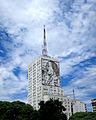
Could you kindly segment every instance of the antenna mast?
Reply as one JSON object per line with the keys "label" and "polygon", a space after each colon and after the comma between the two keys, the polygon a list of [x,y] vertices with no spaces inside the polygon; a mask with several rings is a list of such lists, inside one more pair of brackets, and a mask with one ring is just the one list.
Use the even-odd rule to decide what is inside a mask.
{"label": "antenna mast", "polygon": [[75,93],[73,88],[73,98],[75,102]]}
{"label": "antenna mast", "polygon": [[43,40],[44,38],[43,43],[42,55],[47,56],[47,46],[46,39],[46,35],[45,24],[44,27],[44,36]]}

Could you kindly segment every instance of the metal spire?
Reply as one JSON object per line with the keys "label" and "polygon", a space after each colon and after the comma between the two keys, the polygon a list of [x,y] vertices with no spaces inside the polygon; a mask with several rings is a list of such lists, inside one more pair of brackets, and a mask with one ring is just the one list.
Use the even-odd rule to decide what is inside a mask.
{"label": "metal spire", "polygon": [[75,92],[73,88],[73,98],[75,102]]}
{"label": "metal spire", "polygon": [[45,25],[44,26],[44,37],[43,44],[42,55],[47,56],[47,49],[46,36]]}

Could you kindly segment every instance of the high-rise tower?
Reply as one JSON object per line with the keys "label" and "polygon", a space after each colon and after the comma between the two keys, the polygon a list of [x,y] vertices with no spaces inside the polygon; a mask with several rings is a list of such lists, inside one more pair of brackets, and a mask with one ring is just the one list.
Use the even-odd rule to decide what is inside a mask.
{"label": "high-rise tower", "polygon": [[51,94],[51,98],[52,96],[53,95],[63,95],[63,91],[60,87],[60,72],[59,63],[55,58],[48,56],[47,49],[46,37],[45,24],[44,26],[44,38],[43,42],[42,55],[35,60],[29,65],[28,74],[28,103],[32,105],[34,108],[38,109],[39,107],[38,103],[42,100],[47,100]]}
{"label": "high-rise tower", "polygon": [[[72,115],[72,113],[71,108],[73,100],[72,101],[69,97],[65,96],[64,97],[64,92],[60,85],[60,68],[58,60],[57,60],[54,58],[49,56],[47,52],[46,34],[45,27],[45,25],[44,28],[44,38],[43,42],[42,55],[36,59],[29,65],[28,70],[28,103],[33,106],[34,109],[39,109],[39,105],[38,105],[42,100],[45,101],[49,100],[50,98],[54,99],[58,99],[63,102],[63,104],[66,108],[66,114],[68,118]],[[76,106],[78,105],[78,109],[80,106],[80,104],[75,104],[77,105]]]}

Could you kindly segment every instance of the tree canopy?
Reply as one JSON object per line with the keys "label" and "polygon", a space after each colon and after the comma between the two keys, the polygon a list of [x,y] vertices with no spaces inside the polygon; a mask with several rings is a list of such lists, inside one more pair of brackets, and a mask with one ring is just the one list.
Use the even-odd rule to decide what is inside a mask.
{"label": "tree canopy", "polygon": [[41,101],[39,105],[40,105],[40,109],[38,111],[33,109],[33,107],[28,104],[26,104],[22,102],[18,101],[12,102],[2,102],[1,100],[0,105],[0,120],[67,120],[67,118],[65,114],[64,113],[65,109],[61,102],[58,100],[52,100],[52,99],[46,102],[42,101]]}
{"label": "tree canopy", "polygon": [[96,120],[96,113],[94,112],[79,112],[77,113],[76,113],[69,118],[69,120]]}
{"label": "tree canopy", "polygon": [[15,102],[0,102],[0,120],[37,120],[35,119],[34,118],[34,112],[33,107],[28,104],[22,103],[24,102],[17,101]]}
{"label": "tree canopy", "polygon": [[64,113],[65,109],[66,110],[64,106],[61,104],[63,103],[58,100],[54,100],[50,99],[51,100],[44,102],[45,101],[41,101],[39,105],[40,105],[40,107],[39,112],[38,110],[40,117],[39,115],[39,120],[67,120],[67,118],[65,114]]}

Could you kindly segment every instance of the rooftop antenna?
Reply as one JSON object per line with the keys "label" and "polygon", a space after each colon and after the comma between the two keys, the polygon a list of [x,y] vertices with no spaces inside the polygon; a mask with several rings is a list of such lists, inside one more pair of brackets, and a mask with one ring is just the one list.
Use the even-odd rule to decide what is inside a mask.
{"label": "rooftop antenna", "polygon": [[43,38],[44,36],[43,41],[43,45],[42,54],[43,56],[47,56],[47,46],[46,39],[46,35],[45,24],[44,26],[43,33],[44,31],[43,35],[44,34]]}
{"label": "rooftop antenna", "polygon": [[73,88],[73,98],[75,102],[75,92]]}
{"label": "rooftop antenna", "polygon": [[73,116],[73,106],[74,106],[76,101],[75,100],[75,93],[73,88],[73,100],[71,104],[71,111]]}

